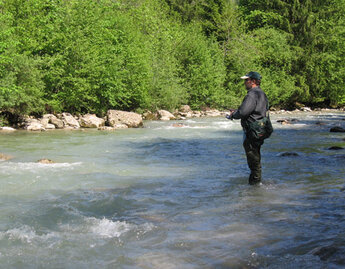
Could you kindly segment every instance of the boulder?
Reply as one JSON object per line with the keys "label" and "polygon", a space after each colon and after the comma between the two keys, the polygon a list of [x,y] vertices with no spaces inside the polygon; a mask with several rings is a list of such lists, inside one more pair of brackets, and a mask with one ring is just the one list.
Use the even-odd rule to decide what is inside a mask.
{"label": "boulder", "polygon": [[182,105],[179,109],[180,112],[185,113],[192,113],[192,111],[189,105]]}
{"label": "boulder", "polygon": [[301,110],[305,112],[312,112],[312,109],[308,107],[301,107]]}
{"label": "boulder", "polygon": [[52,164],[55,162],[51,161],[53,160],[47,159],[43,158],[45,159],[41,159],[37,161],[37,163],[48,164]]}
{"label": "boulder", "polygon": [[33,122],[31,123],[25,127],[26,130],[31,131],[44,131],[45,129],[41,123],[35,122]]}
{"label": "boulder", "polygon": [[7,132],[12,132],[17,130],[11,127],[0,127],[0,131]]}
{"label": "boulder", "polygon": [[[123,129],[130,128],[128,125],[124,124],[115,124],[113,127],[116,129]],[[136,128],[135,126],[134,128]]]}
{"label": "boulder", "polygon": [[39,120],[30,117],[26,117],[23,124],[25,130],[32,131],[44,131],[45,129],[44,127]]}
{"label": "boulder", "polygon": [[54,125],[57,129],[61,129],[64,128],[64,122],[62,120],[55,117],[56,118],[52,118],[50,121],[50,123]]}
{"label": "boulder", "polygon": [[193,111],[192,117],[197,117],[198,118],[202,116],[202,113],[199,111]]}
{"label": "boulder", "polygon": [[[58,119],[55,115],[51,114],[44,114],[41,121],[44,125],[46,123],[46,129],[52,129],[56,128],[60,129],[64,128],[64,122],[60,119]],[[50,124],[54,125],[54,128],[50,128],[52,127],[48,125]],[[47,124],[45,120],[42,119],[49,119]]]}
{"label": "boulder", "polygon": [[177,118],[180,119],[190,118],[193,117],[193,112],[178,112]]}
{"label": "boulder", "polygon": [[210,110],[206,110],[204,113],[205,116],[208,117],[218,117],[222,115],[223,114],[219,111],[214,109]]}
{"label": "boulder", "polygon": [[43,118],[39,120],[41,124],[45,127],[49,124],[49,118],[45,117],[44,117]]}
{"label": "boulder", "polygon": [[101,118],[99,118],[94,114],[88,114],[81,116],[79,120],[80,124],[81,127],[88,128],[99,128],[105,125],[105,120]]}
{"label": "boulder", "polygon": [[330,132],[345,132],[345,129],[341,127],[337,126],[333,127],[330,129]]}
{"label": "boulder", "polygon": [[277,122],[283,125],[290,124],[291,124],[289,120],[283,119],[285,120],[277,120]]}
{"label": "boulder", "polygon": [[107,115],[107,122],[109,126],[117,128],[137,128],[143,125],[142,115],[133,112],[129,112],[117,110],[108,110]]}
{"label": "boulder", "polygon": [[163,110],[158,110],[157,113],[157,118],[160,120],[165,121],[174,120],[175,118],[175,116],[171,113],[169,111]]}
{"label": "boulder", "polygon": [[181,119],[190,118],[195,117],[194,113],[198,113],[194,111],[193,112],[189,105],[182,105],[179,109],[177,114],[180,118]]}
{"label": "boulder", "polygon": [[48,129],[46,130],[50,129],[49,130],[56,129],[55,125],[53,124],[48,123],[45,127],[45,129]]}
{"label": "boulder", "polygon": [[80,125],[78,121],[69,113],[62,113],[62,114],[61,118],[63,122],[65,127],[68,126],[66,127],[71,127],[76,129],[80,128]]}
{"label": "boulder", "polygon": [[338,146],[337,146],[332,146],[327,149],[329,150],[341,150],[345,148]]}
{"label": "boulder", "polygon": [[311,254],[318,256],[319,256],[320,260],[325,261],[332,257],[338,250],[338,248],[334,246],[330,245],[331,246],[321,246],[316,248],[311,251]]}
{"label": "boulder", "polygon": [[0,153],[0,160],[9,160],[13,158],[12,156],[6,154]]}
{"label": "boulder", "polygon": [[114,127],[106,126],[102,126],[98,128],[98,130],[107,131],[114,131],[117,129]]}
{"label": "boulder", "polygon": [[56,128],[54,124],[49,123],[50,121],[50,117],[54,117],[56,118],[54,115],[50,114],[46,114],[44,115],[43,116],[41,120],[40,118],[40,123],[42,124],[45,129],[54,129]]}
{"label": "boulder", "polygon": [[298,121],[297,119],[279,119],[281,120],[277,120],[277,122],[282,124],[283,125],[291,124],[295,122],[299,122]]}
{"label": "boulder", "polygon": [[[282,109],[283,110],[280,110],[274,111],[275,114],[293,114],[293,112]],[[273,110],[271,111],[273,112]]]}
{"label": "boulder", "polygon": [[143,118],[143,119],[148,120],[156,120],[158,119],[156,114],[151,112],[152,111],[147,111],[142,114]]}

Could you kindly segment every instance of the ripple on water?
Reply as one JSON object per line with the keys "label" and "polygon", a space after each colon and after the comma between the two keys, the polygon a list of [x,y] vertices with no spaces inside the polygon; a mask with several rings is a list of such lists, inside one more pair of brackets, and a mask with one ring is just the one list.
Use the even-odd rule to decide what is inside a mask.
{"label": "ripple on water", "polygon": [[[27,133],[21,135],[1,136],[7,139],[0,144],[6,152],[16,152],[17,159],[0,162],[0,201],[2,208],[0,212],[0,264],[5,268],[109,268],[342,268],[345,262],[341,256],[344,252],[344,176],[343,153],[325,150],[340,137],[329,133],[327,127],[337,123],[340,117],[328,116],[322,118],[326,127],[315,126],[315,118],[303,118],[298,123],[284,126],[275,124],[276,131],[262,147],[263,173],[263,184],[255,187],[248,185],[248,170],[242,145],[242,133],[239,121],[228,121],[224,119],[196,119],[183,121],[183,126],[173,127],[171,122],[148,122],[146,128],[123,130],[105,134],[95,131],[35,134]],[[22,161],[32,159],[32,147],[34,156],[43,156],[63,162],[52,164],[42,164]],[[299,156],[279,157],[280,152],[296,152]]]}

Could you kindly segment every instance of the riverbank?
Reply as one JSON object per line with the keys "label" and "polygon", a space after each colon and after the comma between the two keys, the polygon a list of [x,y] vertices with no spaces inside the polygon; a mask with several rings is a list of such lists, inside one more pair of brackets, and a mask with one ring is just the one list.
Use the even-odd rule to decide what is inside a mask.
{"label": "riverbank", "polygon": [[[159,110],[156,112],[147,111],[141,114],[131,112],[116,110],[109,110],[106,116],[102,118],[94,114],[77,115],[73,115],[70,113],[50,114],[46,114],[39,118],[36,118],[32,116],[20,116],[14,124],[6,126],[0,126],[0,131],[5,132],[9,132],[18,130],[37,131],[43,131],[59,129],[63,129],[74,130],[82,128],[94,128],[101,130],[113,131],[117,129],[134,128],[138,128],[142,126],[144,120],[158,120],[162,121],[179,120],[184,120],[192,118],[211,117],[219,117],[224,116],[230,112],[226,111],[222,111],[215,109],[208,109],[201,111],[193,111],[188,105],[184,105],[178,110],[171,112],[164,110]],[[341,112],[345,109],[320,108],[312,109],[308,107],[303,107],[292,111],[284,110],[277,110],[273,108],[270,110],[270,114],[289,115],[293,115],[298,113],[311,112],[317,113],[334,112]]]}

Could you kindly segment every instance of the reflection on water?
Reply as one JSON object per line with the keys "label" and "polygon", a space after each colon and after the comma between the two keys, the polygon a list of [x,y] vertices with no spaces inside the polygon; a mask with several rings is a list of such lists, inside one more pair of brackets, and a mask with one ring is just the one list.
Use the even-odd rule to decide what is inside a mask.
{"label": "reflection on water", "polygon": [[[0,134],[0,151],[15,157],[11,160],[0,162],[0,264],[4,268],[341,268],[345,265],[344,228],[344,174],[345,150],[332,151],[327,148],[334,145],[345,147],[343,133],[329,133],[330,127],[336,125],[344,126],[345,113],[296,115],[299,120],[290,125],[274,123],[275,133],[264,145],[262,151],[264,184],[260,186],[247,186],[248,171],[242,146],[242,132],[239,122],[219,118],[187,120],[178,125],[168,122],[145,122],[145,128],[104,132],[92,130],[82,131],[57,131],[41,133],[18,132],[11,134]],[[56,164],[38,164],[37,159],[48,158],[54,160]],[[295,152],[295,156],[281,156],[281,152]],[[280,118],[276,115],[273,120]]]}

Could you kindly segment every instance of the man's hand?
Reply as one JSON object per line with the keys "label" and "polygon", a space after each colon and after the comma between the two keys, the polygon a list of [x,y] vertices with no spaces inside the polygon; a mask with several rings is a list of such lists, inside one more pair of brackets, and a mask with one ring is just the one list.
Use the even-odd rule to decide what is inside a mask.
{"label": "man's hand", "polygon": [[227,114],[226,117],[227,119],[232,120],[233,120],[232,115],[233,114]]}
{"label": "man's hand", "polygon": [[229,109],[230,113],[231,114],[227,114],[226,117],[227,119],[232,120],[233,120],[233,115],[236,110],[234,109]]}

